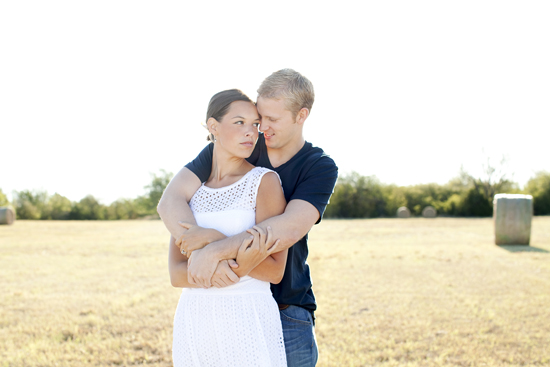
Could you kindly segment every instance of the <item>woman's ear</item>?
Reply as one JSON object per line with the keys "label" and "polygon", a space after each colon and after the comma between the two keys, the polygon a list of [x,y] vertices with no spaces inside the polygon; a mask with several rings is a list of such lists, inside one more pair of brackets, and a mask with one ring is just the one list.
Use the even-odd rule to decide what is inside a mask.
{"label": "woman's ear", "polygon": [[217,120],[212,117],[208,119],[206,125],[207,123],[207,128],[210,133],[215,136],[217,135],[217,124],[218,124]]}

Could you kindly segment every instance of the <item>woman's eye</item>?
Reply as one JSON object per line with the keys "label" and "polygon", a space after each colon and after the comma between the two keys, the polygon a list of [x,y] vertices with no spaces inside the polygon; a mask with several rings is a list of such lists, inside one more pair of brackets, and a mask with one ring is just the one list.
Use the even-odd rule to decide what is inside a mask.
{"label": "woman's eye", "polygon": [[238,121],[234,123],[237,124],[241,124],[242,126],[243,122],[244,121]]}
{"label": "woman's eye", "polygon": [[260,123],[253,123],[253,126],[258,127],[260,126]]}

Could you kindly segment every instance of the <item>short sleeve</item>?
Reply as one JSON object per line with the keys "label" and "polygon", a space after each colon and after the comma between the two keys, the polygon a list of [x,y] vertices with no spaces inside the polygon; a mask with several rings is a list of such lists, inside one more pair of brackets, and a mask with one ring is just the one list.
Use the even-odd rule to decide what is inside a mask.
{"label": "short sleeve", "polygon": [[304,179],[300,181],[290,200],[298,199],[306,201],[313,205],[319,212],[319,219],[316,224],[320,222],[326,207],[333,192],[338,176],[338,169],[334,161],[326,155],[324,155],[314,163],[308,171]]}
{"label": "short sleeve", "polygon": [[200,180],[202,182],[206,182],[211,174],[212,168],[212,164],[213,150],[214,144],[210,143],[204,148],[194,160],[188,163],[185,167],[192,171]]}

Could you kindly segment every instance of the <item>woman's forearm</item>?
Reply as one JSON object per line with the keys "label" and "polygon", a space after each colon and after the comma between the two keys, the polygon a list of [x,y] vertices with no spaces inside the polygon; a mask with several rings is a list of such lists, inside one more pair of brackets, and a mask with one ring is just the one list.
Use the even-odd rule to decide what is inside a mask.
{"label": "woman's forearm", "polygon": [[[248,275],[256,279],[257,279],[269,282],[273,284],[278,284],[282,280],[285,270],[288,250],[286,250],[281,252],[268,256],[265,260],[249,272]],[[235,273],[241,278],[247,270],[243,268],[240,272],[240,265],[239,268],[235,269]]]}

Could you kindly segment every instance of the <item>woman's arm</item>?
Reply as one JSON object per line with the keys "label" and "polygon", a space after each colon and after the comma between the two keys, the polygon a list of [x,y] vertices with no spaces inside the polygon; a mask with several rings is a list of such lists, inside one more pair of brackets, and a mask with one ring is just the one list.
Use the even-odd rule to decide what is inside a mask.
{"label": "woman's arm", "polygon": [[[286,208],[286,203],[278,175],[272,172],[268,172],[262,178],[258,191],[256,202],[256,223],[259,223],[271,217],[282,214]],[[239,261],[239,254],[237,257],[238,268],[233,270],[240,277],[246,275],[275,284],[279,283],[283,277],[287,259],[288,249],[280,252],[269,255],[260,263],[256,265],[253,260],[249,262],[243,260]],[[260,240],[266,240],[266,236],[260,236]]]}
{"label": "woman's arm", "polygon": [[[174,237],[171,237],[169,247],[169,272],[172,286],[179,288],[197,288],[200,286],[190,283],[189,284],[187,271],[188,261],[188,257],[182,254],[181,253],[179,248],[175,243]],[[222,260],[218,264],[213,277],[214,281],[213,286],[220,287],[224,287],[238,282],[239,278],[232,270],[230,264],[235,261]]]}
{"label": "woman's arm", "polygon": [[198,288],[198,286],[194,284],[188,282],[187,270],[188,260],[187,256],[183,255],[180,251],[179,247],[176,246],[174,237],[171,235],[169,246],[169,256],[168,260],[169,264],[169,271],[171,283],[173,287],[186,288]]}

